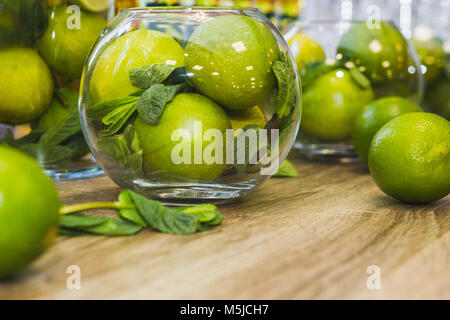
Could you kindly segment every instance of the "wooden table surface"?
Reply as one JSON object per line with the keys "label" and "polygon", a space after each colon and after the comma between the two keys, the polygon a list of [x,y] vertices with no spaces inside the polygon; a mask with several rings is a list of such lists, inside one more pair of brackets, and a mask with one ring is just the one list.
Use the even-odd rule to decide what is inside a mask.
{"label": "wooden table surface", "polygon": [[[432,205],[416,206],[402,204],[385,196],[375,185],[363,164],[331,164],[301,160],[293,160],[299,170],[299,178],[271,179],[255,192],[240,202],[220,207],[226,219],[223,224],[212,231],[184,236],[167,235],[146,230],[135,236],[114,238],[95,236],[73,237],[59,237],[54,245],[23,274],[16,279],[0,283],[0,298],[69,299],[262,299],[306,299],[313,298],[342,299],[417,298],[450,299],[450,196]],[[62,198],[67,203],[73,203],[114,199],[120,191],[107,177],[93,179],[58,183]],[[67,268],[72,265],[79,265],[81,273],[81,290],[70,290],[66,288]],[[369,265],[378,268],[381,288],[369,290],[367,284]]]}

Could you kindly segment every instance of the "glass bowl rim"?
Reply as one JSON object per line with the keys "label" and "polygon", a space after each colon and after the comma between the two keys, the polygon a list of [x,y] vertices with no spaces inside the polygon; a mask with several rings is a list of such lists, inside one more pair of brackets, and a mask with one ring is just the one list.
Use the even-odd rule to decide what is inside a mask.
{"label": "glass bowl rim", "polygon": [[262,11],[258,8],[231,6],[170,6],[153,6],[149,7],[141,7],[125,8],[120,10],[119,13],[141,14],[142,13],[168,13],[199,12],[222,12],[220,11],[227,12],[253,12],[262,13]]}

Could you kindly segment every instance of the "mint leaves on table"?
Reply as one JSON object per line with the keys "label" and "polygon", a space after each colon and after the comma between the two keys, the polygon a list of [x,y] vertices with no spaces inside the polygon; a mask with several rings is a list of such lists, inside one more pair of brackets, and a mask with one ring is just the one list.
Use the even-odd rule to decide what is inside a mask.
{"label": "mint leaves on table", "polygon": [[286,159],[286,160],[283,161],[278,170],[272,177],[276,177],[280,178],[285,177],[298,177],[298,171],[290,161]]}
{"label": "mint leaves on table", "polygon": [[63,235],[88,234],[94,234],[112,236],[123,236],[135,234],[140,231],[142,227],[128,221],[120,219],[115,219],[106,217],[94,216],[89,216],[82,213],[77,213],[75,214],[67,215],[60,217],[60,231]]}
{"label": "mint leaves on table", "polygon": [[[101,120],[102,129],[98,132],[100,137],[109,137],[119,132],[137,112],[145,122],[151,125],[156,125],[163,112],[165,107],[184,87],[185,83],[175,83],[174,78],[170,77],[172,73],[179,68],[163,63],[159,63],[132,69],[128,75],[132,84],[140,89],[129,96],[107,100],[87,108],[87,113],[90,118]],[[163,84],[165,80],[170,80],[170,84]],[[184,81],[182,77],[178,77],[179,81]]]}
{"label": "mint leaves on table", "polygon": [[[132,235],[137,233],[144,228],[151,228],[161,232],[173,234],[189,234],[207,230],[222,223],[224,218],[218,210],[216,206],[208,204],[178,209],[166,207],[157,201],[149,199],[130,190],[123,190],[119,196],[117,202],[104,202],[80,204],[76,205],[65,206],[60,209],[60,214],[63,215],[60,220],[60,234],[69,235],[74,235],[95,234],[109,236],[121,236]],[[83,211],[95,209],[108,208],[117,210],[118,218],[113,218],[97,216],[90,216],[83,213]]]}

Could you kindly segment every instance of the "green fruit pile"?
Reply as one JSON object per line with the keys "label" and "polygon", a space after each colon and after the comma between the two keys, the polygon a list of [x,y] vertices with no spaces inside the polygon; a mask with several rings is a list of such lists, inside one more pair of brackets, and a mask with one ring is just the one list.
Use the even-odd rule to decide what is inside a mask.
{"label": "green fruit pile", "polygon": [[[46,4],[40,0],[6,0],[0,7],[0,123],[11,125],[32,124],[32,130],[24,137],[14,140],[9,137],[4,138],[1,142],[17,148],[38,159],[41,165],[46,168],[65,167],[69,161],[83,157],[89,152],[81,132],[81,127],[77,125],[78,85],[87,56],[92,46],[106,24],[106,19],[98,12],[106,10],[109,2],[84,0],[64,2],[60,1],[51,1]],[[69,4],[79,5],[83,10],[78,10]],[[1,33],[3,27],[8,29]]]}
{"label": "green fruit pile", "polygon": [[[249,127],[264,128],[267,123],[265,106],[274,113],[280,112],[279,118],[291,117],[297,92],[293,93],[295,72],[278,46],[277,40],[267,26],[249,17],[233,15],[216,16],[198,25],[189,37],[181,41],[162,31],[139,29],[128,32],[104,48],[93,69],[89,84],[89,94],[92,104],[87,106],[88,124],[97,130],[96,148],[100,151],[102,157],[112,158],[126,169],[145,176],[184,181],[213,181],[220,177],[227,168],[226,151],[226,133],[228,129],[245,130]],[[224,141],[203,136],[208,131],[220,134]],[[277,90],[277,81],[284,81],[285,90]],[[213,161],[209,161],[203,156],[212,150]],[[179,162],[173,157],[188,160]],[[197,151],[203,155],[198,158]],[[289,95],[294,99],[286,99]]]}

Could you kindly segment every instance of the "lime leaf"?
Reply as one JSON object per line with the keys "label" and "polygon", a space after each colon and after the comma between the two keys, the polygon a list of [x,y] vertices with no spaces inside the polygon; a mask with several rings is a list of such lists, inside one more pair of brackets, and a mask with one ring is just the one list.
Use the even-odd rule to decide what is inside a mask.
{"label": "lime leaf", "polygon": [[153,85],[162,83],[175,69],[175,66],[164,63],[158,63],[160,64],[155,64],[141,67],[131,70],[129,76],[132,84],[138,88],[145,89],[149,88]]}
{"label": "lime leaf", "polygon": [[297,170],[292,163],[288,160],[284,160],[282,164],[280,166],[277,172],[271,177],[298,177],[298,173]]}

